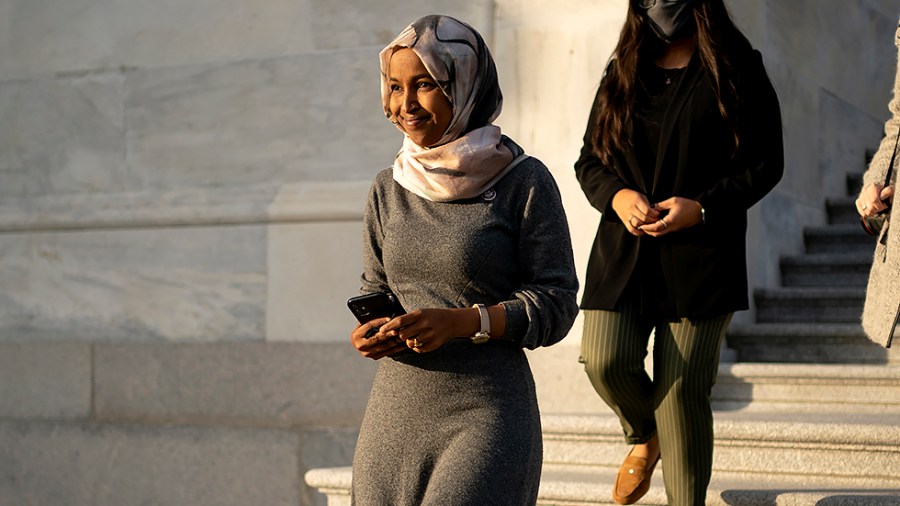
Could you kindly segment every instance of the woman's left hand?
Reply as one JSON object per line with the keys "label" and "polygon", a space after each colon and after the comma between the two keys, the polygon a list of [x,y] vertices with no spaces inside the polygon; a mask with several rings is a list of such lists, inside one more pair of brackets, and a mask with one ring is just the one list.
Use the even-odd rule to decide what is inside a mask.
{"label": "woman's left hand", "polygon": [[663,213],[663,216],[655,222],[643,225],[639,227],[645,234],[655,237],[659,237],[669,233],[688,228],[696,225],[702,221],[701,204],[695,200],[679,197],[672,197],[655,205],[656,209]]}
{"label": "woman's left hand", "polygon": [[871,217],[887,209],[892,201],[894,190],[893,185],[887,187],[883,187],[879,184],[872,184],[863,189],[855,204],[857,210],[861,217]]}
{"label": "woman's left hand", "polygon": [[450,340],[454,338],[473,334],[472,327],[478,319],[477,310],[469,308],[461,309],[447,309],[431,308],[418,310],[397,317],[381,327],[381,332],[388,333],[394,330],[410,349],[419,353],[425,353],[437,350]]}
{"label": "woman's left hand", "polygon": [[379,325],[383,325],[390,321],[389,317],[375,319],[364,324],[357,325],[355,329],[351,332],[350,340],[353,345],[362,356],[375,360],[405,351],[406,345],[396,335],[392,335],[388,333],[380,332]]}

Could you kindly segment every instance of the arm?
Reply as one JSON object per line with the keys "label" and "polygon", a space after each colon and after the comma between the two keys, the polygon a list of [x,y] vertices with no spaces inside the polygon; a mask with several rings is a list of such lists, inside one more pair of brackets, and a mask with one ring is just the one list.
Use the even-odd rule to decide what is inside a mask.
{"label": "arm", "polygon": [[591,108],[579,158],[575,164],[576,176],[584,193],[593,207],[604,214],[604,219],[613,219],[617,221],[621,221],[612,208],[612,199],[618,191],[627,188],[626,184],[615,172],[612,168],[604,165],[594,153],[594,144],[593,139],[596,127],[597,116],[601,113],[598,103],[600,91],[615,72],[615,60],[609,63]]}
{"label": "arm", "polygon": [[360,293],[370,293],[378,291],[390,291],[388,285],[382,257],[382,248],[384,236],[381,220],[380,196],[376,189],[377,181],[370,188],[364,213],[362,243],[363,263],[364,269],[360,279],[361,283]]}
{"label": "arm", "polygon": [[[413,311],[389,321],[385,320],[378,335],[383,333],[389,338],[395,338],[414,351],[420,353],[425,353],[437,350],[449,341],[456,338],[468,339],[480,330],[480,312],[474,308],[426,308]],[[503,306],[499,304],[487,307],[489,313],[491,339],[510,340],[506,335],[506,312]]]}
{"label": "arm", "polygon": [[575,164],[576,176],[590,203],[603,214],[603,219],[622,223],[628,232],[636,236],[644,235],[641,225],[654,222],[659,219],[659,212],[652,208],[645,194],[629,188],[613,168],[606,165],[594,153],[594,134],[596,130],[597,115],[601,114],[598,98],[603,87],[614,73],[614,60],[609,64],[594,101],[591,109],[580,155]]}
{"label": "arm", "polygon": [[885,123],[884,136],[875,155],[863,177],[863,185],[856,203],[857,211],[864,216],[870,216],[882,211],[888,207],[880,201],[893,196],[893,187],[883,188],[884,182],[900,130],[900,25],[895,38],[898,44],[898,62],[892,98],[888,105],[890,117]]}
{"label": "arm", "polygon": [[[900,132],[900,65],[898,65],[895,80],[892,98],[888,105],[890,117],[886,122],[884,129],[884,136],[877,151],[864,175],[863,182],[863,187],[875,184],[882,184],[886,175],[889,163],[897,137]],[[898,43],[898,59],[900,59],[900,43]],[[898,27],[898,37],[900,37],[900,27]]]}
{"label": "arm", "polygon": [[[363,258],[364,268],[361,278],[361,293],[370,293],[380,291],[390,291],[382,258],[382,247],[384,235],[381,220],[380,196],[377,191],[377,179],[370,188],[364,213],[363,234]],[[385,356],[392,355],[406,349],[406,344],[396,339],[396,335],[379,332],[369,337],[365,337],[369,330],[382,326],[390,320],[389,318],[379,318],[362,325],[358,325],[351,331],[350,338],[351,342],[358,352],[365,357],[377,360]]]}
{"label": "arm", "polygon": [[780,180],[783,174],[784,162],[782,129],[780,108],[777,96],[764,68],[760,52],[754,51],[745,63],[749,67],[744,73],[740,117],[743,124],[738,152],[732,160],[728,176],[718,181],[710,188],[693,199],[701,204],[705,211],[707,224],[727,223],[731,214],[737,211],[744,212],[766,195]]}
{"label": "arm", "polygon": [[506,333],[517,338],[521,346],[531,349],[556,343],[566,336],[573,323],[578,311],[576,298],[578,286],[569,231],[565,213],[557,186],[550,172],[542,164],[531,172],[532,179],[524,205],[519,236],[519,254],[518,263],[522,278],[522,286],[512,294],[511,299],[502,303],[506,316]]}

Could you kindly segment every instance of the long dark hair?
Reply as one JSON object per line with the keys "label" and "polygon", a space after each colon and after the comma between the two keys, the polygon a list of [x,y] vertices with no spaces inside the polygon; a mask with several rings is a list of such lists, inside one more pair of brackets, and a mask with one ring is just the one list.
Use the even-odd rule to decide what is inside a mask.
{"label": "long dark hair", "polygon": [[[598,94],[598,109],[593,140],[595,153],[603,163],[610,163],[614,152],[623,150],[632,141],[627,138],[626,127],[632,119],[632,108],[638,84],[638,63],[649,59],[654,60],[662,54],[664,47],[650,27],[643,9],[638,6],[639,0],[630,0],[625,22],[614,53],[609,73]],[[740,119],[736,115],[736,107],[739,101],[738,79],[733,65],[735,58],[751,48],[750,43],[733,22],[723,0],[693,0],[695,28],[694,36],[701,64],[712,83],[717,99],[719,112],[731,129],[734,142],[732,153],[736,152],[740,141]]]}

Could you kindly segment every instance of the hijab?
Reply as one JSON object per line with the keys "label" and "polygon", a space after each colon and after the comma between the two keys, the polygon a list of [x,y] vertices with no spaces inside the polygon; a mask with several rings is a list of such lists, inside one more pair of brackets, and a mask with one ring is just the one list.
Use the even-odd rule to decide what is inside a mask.
{"label": "hijab", "polygon": [[427,200],[444,202],[475,197],[489,189],[513,167],[514,149],[517,160],[522,159],[521,149],[500,133],[500,129],[490,123],[501,113],[502,99],[495,64],[483,39],[477,31],[467,24],[448,16],[430,15],[413,22],[380,52],[382,102],[385,114],[396,125],[389,108],[390,93],[389,70],[391,57],[398,49],[409,48],[419,57],[428,72],[450,101],[453,111],[451,121],[440,140],[432,147],[418,146],[407,135],[393,165],[393,179],[406,189]]}

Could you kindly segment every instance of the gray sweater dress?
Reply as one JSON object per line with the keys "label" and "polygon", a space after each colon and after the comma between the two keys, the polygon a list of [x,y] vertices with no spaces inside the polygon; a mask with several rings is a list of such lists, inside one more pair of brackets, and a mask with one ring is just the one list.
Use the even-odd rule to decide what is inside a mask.
{"label": "gray sweater dress", "polygon": [[467,505],[527,505],[536,503],[542,460],[541,428],[533,378],[523,349],[555,344],[567,334],[577,313],[577,283],[568,226],[557,186],[547,168],[537,159],[527,158],[480,197],[444,203],[432,202],[415,195],[394,182],[390,168],[379,173],[371,188],[365,215],[363,294],[386,289],[397,295],[407,311],[423,308],[463,308],[478,303],[504,305],[507,317],[506,336],[515,342],[493,340],[477,346],[468,339],[454,339],[435,352],[420,354],[409,351],[381,359],[358,440],[353,466],[353,504],[360,506]]}

